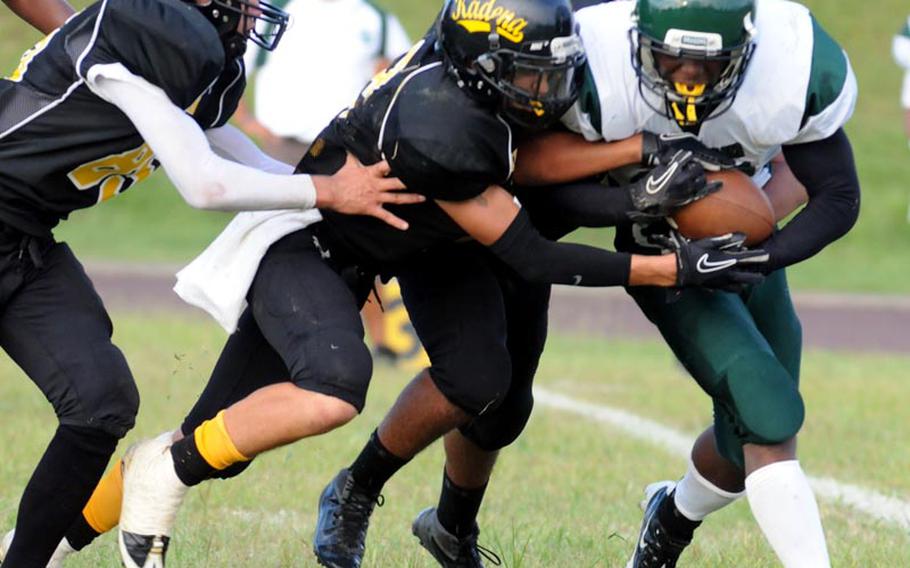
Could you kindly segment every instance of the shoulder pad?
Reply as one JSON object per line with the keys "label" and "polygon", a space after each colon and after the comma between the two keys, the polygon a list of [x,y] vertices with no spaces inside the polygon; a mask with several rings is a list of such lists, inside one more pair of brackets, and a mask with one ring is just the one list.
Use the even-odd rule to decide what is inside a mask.
{"label": "shoulder pad", "polygon": [[101,21],[98,35],[93,45],[82,61],[79,71],[83,76],[92,65],[119,62],[132,72],[163,89],[179,108],[188,108],[218,76],[224,65],[224,53],[216,30],[193,5],[177,0],[105,0],[99,15]]}
{"label": "shoulder pad", "polygon": [[405,85],[389,113],[381,146],[384,155],[389,161],[394,175],[402,179],[411,190],[435,199],[458,201],[466,200],[480,194],[491,185],[507,183],[512,171],[512,133],[507,123],[495,113],[495,109],[483,106],[460,90],[440,68],[438,73],[429,72]]}

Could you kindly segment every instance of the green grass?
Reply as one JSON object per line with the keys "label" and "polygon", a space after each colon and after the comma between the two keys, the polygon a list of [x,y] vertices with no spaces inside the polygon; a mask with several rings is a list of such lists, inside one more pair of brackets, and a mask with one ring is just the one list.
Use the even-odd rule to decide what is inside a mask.
{"label": "green grass", "polygon": [[[677,476],[684,470],[684,461],[618,431],[539,405],[524,436],[503,454],[481,514],[482,542],[500,552],[507,567],[622,566],[638,532],[640,488],[652,480]],[[315,566],[310,551],[318,493],[339,468],[350,462],[409,377],[404,373],[380,368],[373,383],[365,415],[341,430],[264,455],[244,476],[228,482],[211,482],[193,490],[180,516],[170,561],[174,567],[241,566]],[[909,458],[901,449],[910,432],[900,401],[905,399],[907,358],[844,355],[816,352],[807,354],[803,381],[809,414],[800,449],[804,466],[811,475],[825,475],[910,499]],[[666,348],[655,343],[625,343],[556,336],[549,344],[538,378],[541,385],[582,400],[620,407],[694,434],[711,418],[708,400],[677,369]],[[139,422],[128,441],[176,426],[201,388],[224,339],[215,325],[195,319],[158,316],[116,316],[116,340],[130,360],[144,397]],[[416,512],[435,502],[441,478],[441,450],[438,443],[402,470],[385,489],[386,505],[376,511],[370,533],[366,567],[434,566],[409,534],[409,524]],[[4,526],[12,526],[19,494],[51,433],[54,421],[45,401],[11,363],[0,361],[1,407],[8,426],[0,434],[5,459],[0,462],[0,519]],[[905,533],[823,500],[821,507],[835,567],[910,566],[910,540]],[[771,567],[777,563],[751,518],[747,504],[742,501],[716,514],[699,530],[696,542],[684,555],[685,565]],[[118,566],[113,535],[106,536],[68,564],[69,568]]]}
{"label": "green grass", "polygon": [[[857,111],[848,128],[854,148],[865,197],[859,222],[852,232],[818,257],[793,268],[789,279],[794,288],[897,293],[910,293],[907,260],[910,256],[910,225],[905,221],[910,197],[910,158],[902,129],[902,112],[897,103],[901,74],[890,58],[890,41],[908,7],[899,0],[877,0],[874,5],[856,0],[838,2],[808,1],[819,20],[848,51],[859,79],[860,95]],[[140,187],[92,211],[75,215],[72,221],[63,225],[58,233],[84,257],[112,259],[185,261],[203,248],[228,218],[223,215],[198,213],[184,206],[161,172]],[[39,36],[6,11],[0,19],[0,71],[12,70],[19,54]],[[396,11],[414,38],[422,34],[437,11],[439,3],[414,0],[384,0],[380,2]],[[582,240],[604,242],[604,237],[588,231],[579,235]]]}

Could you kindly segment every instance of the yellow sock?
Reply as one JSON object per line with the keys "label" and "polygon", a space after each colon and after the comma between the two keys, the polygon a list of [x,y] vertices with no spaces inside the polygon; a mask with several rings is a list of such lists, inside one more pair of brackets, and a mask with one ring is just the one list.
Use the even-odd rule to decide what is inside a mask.
{"label": "yellow sock", "polygon": [[222,470],[235,463],[247,461],[250,459],[239,452],[228,434],[224,421],[224,409],[212,419],[204,422],[194,430],[194,440],[200,454],[210,466],[218,470]]}
{"label": "yellow sock", "polygon": [[88,502],[85,506],[82,513],[87,523],[98,533],[102,534],[116,527],[119,522],[123,490],[122,467],[122,460],[118,460],[102,479],[96,487]]}

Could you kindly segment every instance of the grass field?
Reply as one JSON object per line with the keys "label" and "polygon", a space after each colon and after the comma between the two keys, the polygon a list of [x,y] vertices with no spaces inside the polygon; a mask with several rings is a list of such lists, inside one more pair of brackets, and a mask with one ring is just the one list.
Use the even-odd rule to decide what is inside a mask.
{"label": "grass field", "polygon": [[[539,405],[524,436],[503,455],[481,516],[482,542],[498,551],[509,567],[611,567],[622,566],[638,532],[640,489],[650,481],[680,475],[685,462],[656,447],[629,439],[621,432]],[[375,377],[365,414],[347,427],[321,438],[301,442],[263,457],[242,477],[229,482],[213,482],[193,491],[181,515],[171,560],[174,567],[241,566],[314,566],[310,550],[317,494],[337,469],[349,463],[408,378],[406,373],[380,368]],[[910,435],[910,424],[903,420],[906,388],[902,385],[910,359],[815,352],[807,354],[803,382],[809,413],[800,447],[805,470],[910,500],[910,454],[898,451]],[[573,337],[554,337],[539,372],[539,385],[579,399],[622,408],[686,432],[696,432],[710,418],[709,402],[677,368],[667,349],[655,343],[620,343]],[[144,397],[139,422],[130,440],[176,426],[200,389],[224,338],[215,326],[201,320],[159,316],[117,315],[116,340],[131,362]],[[51,433],[53,418],[43,398],[11,363],[0,362],[1,406],[7,427],[0,434],[5,459],[0,462],[0,518],[8,527],[13,521],[20,492]],[[386,504],[374,514],[366,567],[433,566],[409,534],[409,522],[420,509],[435,502],[440,480],[441,450],[437,444],[409,465],[385,489]],[[823,500],[821,506],[835,567],[910,566],[910,537],[902,531]],[[689,566],[772,567],[776,562],[752,520],[745,501],[711,517],[699,531],[696,543],[684,556]],[[114,539],[107,536],[68,565],[72,567],[117,567]]]}
{"label": "grass field", "polygon": [[[849,129],[865,194],[860,221],[853,231],[819,257],[791,269],[790,282],[795,288],[910,293],[907,265],[910,260],[910,227],[906,220],[910,182],[910,165],[898,101],[900,73],[890,59],[890,37],[900,26],[907,6],[899,0],[825,2],[821,0],[807,2],[827,29],[847,48],[860,81],[860,101]],[[91,211],[74,215],[72,221],[63,225],[58,236],[69,241],[82,256],[92,258],[173,261],[186,261],[202,248],[226,221],[226,215],[195,212],[184,206],[160,171],[141,186]],[[7,11],[0,11],[0,71],[11,70],[19,54],[38,37]],[[415,0],[379,0],[397,12],[414,38],[425,30],[438,8],[438,3]],[[579,233],[577,239],[607,245],[612,241],[598,231]]]}

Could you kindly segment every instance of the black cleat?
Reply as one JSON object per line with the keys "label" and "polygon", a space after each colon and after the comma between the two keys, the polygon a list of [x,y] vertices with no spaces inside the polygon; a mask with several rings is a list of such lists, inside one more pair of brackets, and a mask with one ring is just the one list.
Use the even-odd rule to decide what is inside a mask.
{"label": "black cleat", "polygon": [[347,469],[342,469],[323,491],[320,498],[317,525],[314,537],[313,549],[319,564],[331,568],[358,568],[361,564],[365,549],[365,541],[370,517],[375,505],[383,506],[382,496],[369,494],[357,486]]}
{"label": "black cleat", "polygon": [[692,538],[682,538],[669,534],[660,521],[658,513],[662,503],[671,496],[675,483],[670,481],[665,481],[649,485],[646,489],[646,503],[644,507],[644,516],[636,549],[626,568],[675,568],[679,557],[686,546],[690,544]]}
{"label": "black cleat", "polygon": [[165,568],[165,560],[170,538],[166,536],[147,536],[124,532],[120,532],[118,538],[123,564],[128,568]]}
{"label": "black cleat", "polygon": [[432,554],[443,568],[484,568],[483,558],[496,566],[501,566],[501,559],[492,551],[478,544],[479,529],[476,524],[472,533],[460,539],[446,530],[439,521],[435,508],[428,508],[421,512],[412,524],[412,532],[419,540],[421,545]]}

